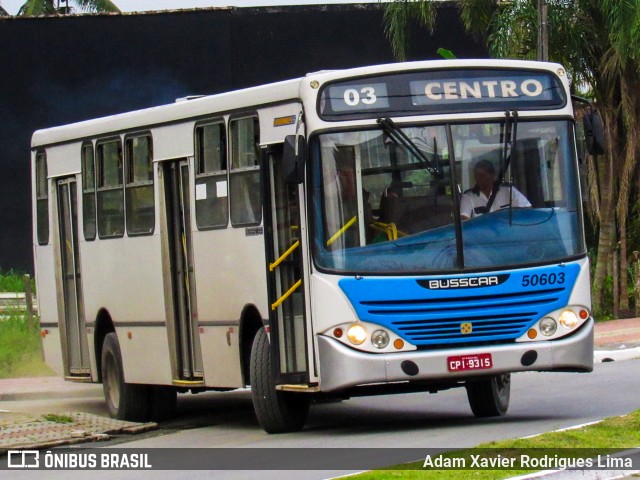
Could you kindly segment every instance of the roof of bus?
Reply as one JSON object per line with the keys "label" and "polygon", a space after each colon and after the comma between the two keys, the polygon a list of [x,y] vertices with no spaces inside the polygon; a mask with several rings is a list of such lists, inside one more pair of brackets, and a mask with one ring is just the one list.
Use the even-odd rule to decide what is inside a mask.
{"label": "roof of bus", "polygon": [[540,69],[557,70],[560,64],[513,60],[473,59],[471,60],[436,60],[387,64],[340,70],[326,70],[307,74],[305,77],[248,88],[214,95],[210,95],[160,106],[108,116],[52,128],[37,130],[32,136],[32,148],[73,141],[126,131],[148,128],[153,126],[177,122],[191,118],[237,111],[299,98],[301,83],[305,80],[317,80],[321,84],[332,80],[405,70],[467,68],[471,67]]}
{"label": "roof of bus", "polygon": [[138,130],[158,125],[166,124],[201,116],[212,115],[218,112],[236,111],[240,109],[245,109],[262,104],[275,103],[298,98],[300,79],[296,79],[221,94],[206,96],[155,107],[113,115],[52,128],[35,131],[32,138],[32,147],[34,148],[126,131]]}

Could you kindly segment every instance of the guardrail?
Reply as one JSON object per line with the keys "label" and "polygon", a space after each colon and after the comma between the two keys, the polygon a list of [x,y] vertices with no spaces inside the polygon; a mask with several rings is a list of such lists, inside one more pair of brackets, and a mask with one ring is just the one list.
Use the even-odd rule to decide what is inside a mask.
{"label": "guardrail", "polygon": [[31,279],[29,275],[23,276],[25,291],[23,292],[0,292],[0,317],[12,313],[25,313],[28,317],[29,325],[33,327],[34,319],[37,313],[37,304],[36,299],[31,290]]}

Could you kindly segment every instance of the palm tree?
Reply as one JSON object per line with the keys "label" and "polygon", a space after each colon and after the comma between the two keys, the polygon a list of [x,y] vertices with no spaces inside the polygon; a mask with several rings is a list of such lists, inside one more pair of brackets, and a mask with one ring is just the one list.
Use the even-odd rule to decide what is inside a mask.
{"label": "palm tree", "polygon": [[[633,190],[637,196],[637,187],[631,188],[639,178],[638,160],[640,152],[640,141],[637,136],[640,126],[640,3],[634,0],[546,0],[548,4],[549,59],[565,65],[572,78],[575,90],[580,85],[588,85],[605,122],[605,132],[608,142],[607,153],[596,159],[588,158],[588,170],[597,175],[589,175],[588,201],[590,216],[598,230],[597,260],[593,282],[593,302],[595,312],[603,311],[603,287],[614,253],[619,243],[619,259],[620,297],[614,300],[614,307],[628,309],[627,280],[627,218]],[[537,4],[539,0],[459,0],[459,12],[466,29],[486,43],[491,54],[496,57],[535,59],[538,33]],[[397,58],[403,60],[409,40],[406,33],[410,22],[416,21],[433,30],[437,13],[437,2],[430,0],[394,0],[385,7],[386,30]]]}
{"label": "palm tree", "polygon": [[[69,0],[27,0],[19,10],[18,15],[23,16],[29,16],[44,15],[58,13],[67,14],[72,13],[74,9],[69,4]],[[110,0],[75,0],[75,3],[81,11],[90,12],[120,12],[117,6]]]}

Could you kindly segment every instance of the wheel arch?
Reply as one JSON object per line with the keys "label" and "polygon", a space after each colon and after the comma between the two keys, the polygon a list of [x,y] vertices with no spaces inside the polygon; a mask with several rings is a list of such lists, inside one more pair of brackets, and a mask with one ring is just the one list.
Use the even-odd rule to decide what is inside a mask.
{"label": "wheel arch", "polygon": [[257,307],[253,303],[245,306],[240,317],[239,332],[239,343],[240,351],[241,371],[243,382],[245,386],[250,384],[250,370],[251,352],[253,341],[257,333],[267,322],[263,319]]}
{"label": "wheel arch", "polygon": [[97,315],[95,324],[94,347],[98,380],[100,383],[102,380],[102,353],[104,341],[107,334],[111,333],[115,333],[115,327],[111,316],[107,310],[103,308],[101,308]]}

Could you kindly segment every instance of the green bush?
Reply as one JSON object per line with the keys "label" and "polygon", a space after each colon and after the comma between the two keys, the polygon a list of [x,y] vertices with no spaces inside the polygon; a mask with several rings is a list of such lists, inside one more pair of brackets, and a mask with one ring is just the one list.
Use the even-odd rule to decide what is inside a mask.
{"label": "green bush", "polygon": [[[24,273],[11,269],[5,272],[0,269],[0,292],[25,292],[24,283]],[[35,293],[35,283],[33,279],[31,279],[31,288],[33,293]]]}

